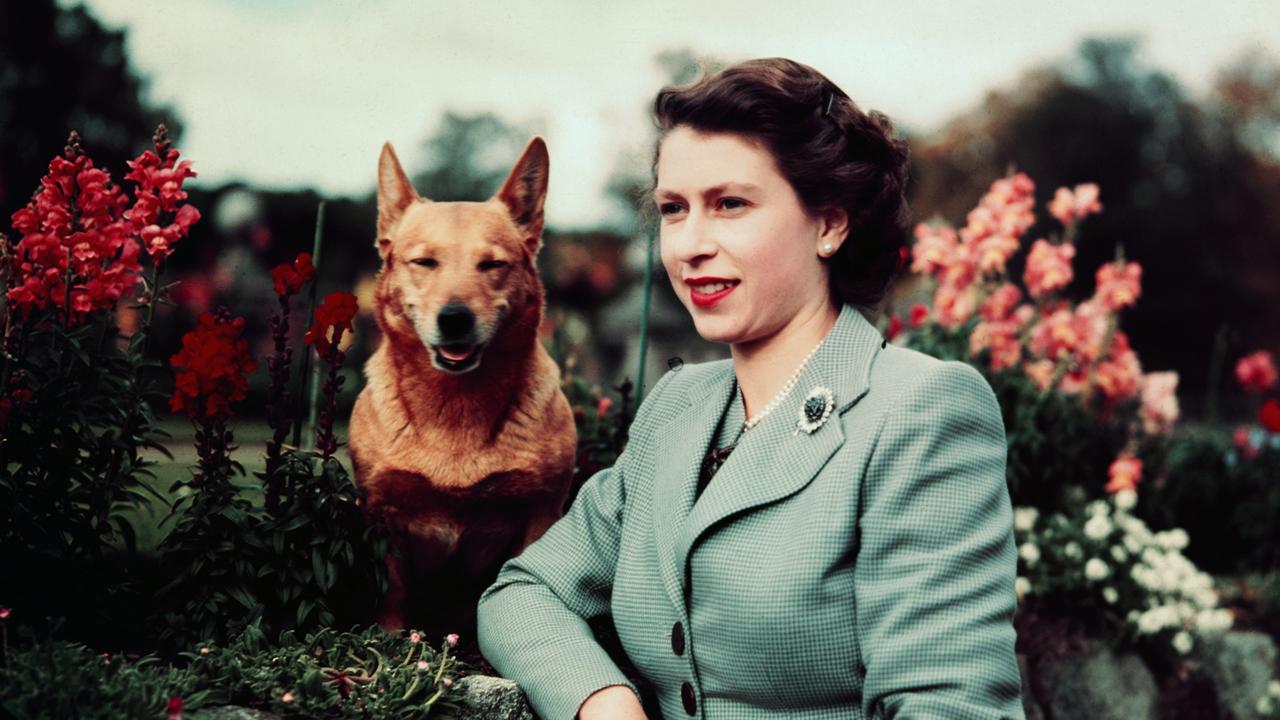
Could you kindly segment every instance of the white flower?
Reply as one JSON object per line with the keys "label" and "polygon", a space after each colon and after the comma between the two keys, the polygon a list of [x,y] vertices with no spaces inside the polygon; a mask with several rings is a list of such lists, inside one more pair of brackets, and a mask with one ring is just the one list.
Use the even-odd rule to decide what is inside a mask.
{"label": "white flower", "polygon": [[1109,504],[1103,500],[1092,500],[1086,507],[1086,514],[1092,517],[1105,516],[1109,513]]}
{"label": "white flower", "polygon": [[[1130,515],[1125,514],[1117,516],[1116,521],[1128,535],[1132,535],[1135,541],[1142,545],[1152,541],[1153,537],[1149,529],[1143,521]],[[1134,552],[1138,551],[1130,549]]]}
{"label": "white flower", "polygon": [[1084,572],[1087,579],[1096,581],[1103,579],[1110,575],[1110,570],[1106,563],[1097,557],[1089,559],[1085,565]]}
{"label": "white flower", "polygon": [[1019,554],[1029,567],[1034,566],[1040,558],[1040,552],[1037,546],[1031,542],[1025,542],[1019,548]]}
{"label": "white flower", "polygon": [[1270,695],[1264,695],[1257,700],[1256,707],[1257,712],[1263,716],[1267,716],[1274,710],[1274,704]]}
{"label": "white flower", "polygon": [[1185,548],[1189,541],[1187,533],[1182,528],[1176,528],[1169,530],[1156,533],[1155,538],[1157,543],[1170,550],[1181,550]]}
{"label": "white flower", "polygon": [[1226,631],[1232,627],[1234,618],[1230,611],[1225,609],[1205,609],[1196,613],[1194,623],[1197,630],[1203,633],[1217,633]]}
{"label": "white flower", "polygon": [[1130,511],[1136,504],[1137,500],[1136,491],[1125,489],[1116,493],[1112,496],[1112,500],[1117,508],[1122,511]]}
{"label": "white flower", "polygon": [[1067,557],[1074,560],[1080,560],[1083,556],[1083,552],[1081,546],[1075,541],[1069,541],[1064,547],[1064,552]]}
{"label": "white flower", "polygon": [[1268,686],[1268,693],[1274,695],[1280,696],[1280,680],[1272,680]]}
{"label": "white flower", "polygon": [[1173,636],[1172,641],[1173,647],[1181,654],[1187,654],[1193,648],[1193,641],[1191,635],[1184,630],[1178,632]]}
{"label": "white flower", "polygon": [[1115,604],[1118,599],[1118,592],[1114,587],[1108,586],[1103,588],[1102,593],[1105,601],[1109,604]]}
{"label": "white flower", "polygon": [[1142,561],[1153,568],[1159,568],[1164,566],[1165,557],[1157,548],[1148,547],[1143,549],[1141,555]]}
{"label": "white flower", "polygon": [[1035,507],[1018,507],[1014,509],[1014,525],[1016,530],[1020,532],[1029,532],[1032,528],[1038,518],[1039,512]]}
{"label": "white flower", "polygon": [[1149,589],[1154,589],[1153,584],[1155,577],[1151,568],[1142,564],[1135,564],[1130,571],[1130,576],[1139,586]]}
{"label": "white flower", "polygon": [[1106,537],[1112,531],[1112,523],[1105,514],[1099,514],[1091,517],[1084,525],[1084,532],[1087,537],[1096,540],[1100,540]]}
{"label": "white flower", "polygon": [[1125,549],[1125,548],[1119,545],[1115,545],[1110,548],[1110,553],[1113,559],[1118,563],[1125,562],[1128,558],[1128,554]]}
{"label": "white flower", "polygon": [[1030,582],[1026,577],[1018,576],[1015,581],[1015,590],[1019,601],[1021,601],[1025,596],[1031,592],[1031,586]]}
{"label": "white flower", "polygon": [[1138,629],[1141,634],[1153,634],[1165,627],[1173,627],[1178,625],[1177,611],[1171,607],[1162,605],[1153,607],[1142,613],[1138,620]]}
{"label": "white flower", "polygon": [[1139,553],[1143,548],[1143,544],[1133,534],[1126,534],[1123,539],[1123,543],[1125,547],[1130,553],[1135,554]]}
{"label": "white flower", "polygon": [[1175,607],[1181,623],[1185,624],[1191,621],[1194,617],[1196,612],[1192,605],[1186,602],[1178,602]]}

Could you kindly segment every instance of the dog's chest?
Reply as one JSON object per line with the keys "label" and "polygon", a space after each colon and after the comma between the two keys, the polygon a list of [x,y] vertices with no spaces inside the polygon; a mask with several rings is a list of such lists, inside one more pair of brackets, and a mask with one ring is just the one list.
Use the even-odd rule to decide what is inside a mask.
{"label": "dog's chest", "polygon": [[456,472],[437,480],[424,473],[402,470],[386,470],[375,479],[379,504],[394,506],[398,511],[416,514],[445,514],[461,519],[480,520],[508,514],[523,514],[531,504],[545,503],[553,498],[554,491],[534,473],[526,469],[506,469],[487,472],[473,479],[459,476]]}

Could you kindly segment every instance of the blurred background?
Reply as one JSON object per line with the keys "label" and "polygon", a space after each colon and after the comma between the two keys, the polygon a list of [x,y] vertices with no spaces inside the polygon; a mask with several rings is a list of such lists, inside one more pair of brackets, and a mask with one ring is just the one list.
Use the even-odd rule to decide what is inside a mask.
{"label": "blurred background", "polygon": [[[798,2],[612,3],[560,0],[535,4],[198,0],[176,3],[100,0],[83,3],[26,0],[0,4],[0,208],[6,217],[24,205],[72,129],[83,135],[85,150],[118,179],[161,121],[200,176],[186,185],[203,217],[165,266],[178,306],[162,308],[151,345],[157,358],[168,358],[200,312],[222,305],[247,318],[257,356],[268,354],[272,267],[312,248],[318,203],[326,201],[319,293],[348,290],[360,298],[361,314],[348,359],[347,404],[361,387],[360,367],[379,339],[369,312],[374,272],[375,168],[382,142],[391,141],[421,194],[439,200],[487,198],[494,193],[532,133],[546,137],[552,160],[545,243],[539,263],[548,291],[546,339],[558,360],[601,386],[637,378],[647,230],[638,217],[635,192],[647,182],[654,135],[648,104],[660,86],[693,80],[701,71],[751,57],[781,55],[816,66],[865,109],[885,112],[912,147],[912,223],[939,217],[958,227],[990,183],[1014,167],[1035,179],[1038,209],[1058,186],[1097,182],[1105,212],[1087,222],[1078,245],[1073,300],[1093,293],[1093,269],[1114,257],[1117,243],[1143,267],[1143,296],[1122,320],[1146,371],[1177,370],[1183,417],[1199,417],[1207,394],[1218,390],[1226,412],[1237,399],[1226,366],[1211,370],[1215,342],[1230,359],[1256,349],[1280,350],[1280,324],[1273,309],[1280,297],[1280,3],[1238,0],[1091,4],[1087,14],[1068,4],[1019,1],[887,4]],[[690,362],[727,356],[727,347],[702,342],[657,263],[650,316],[651,341],[644,373],[650,387],[674,355]],[[909,278],[895,289],[889,312],[903,314],[922,290]],[[265,400],[266,372],[258,372],[247,414]],[[1047,235],[1053,220],[1045,215],[1024,241]],[[1017,278],[1025,254],[1020,252],[1009,269]]]}

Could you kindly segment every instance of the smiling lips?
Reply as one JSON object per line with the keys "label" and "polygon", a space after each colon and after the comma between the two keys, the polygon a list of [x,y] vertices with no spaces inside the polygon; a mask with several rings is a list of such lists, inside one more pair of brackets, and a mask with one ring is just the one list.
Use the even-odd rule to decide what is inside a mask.
{"label": "smiling lips", "polygon": [[732,292],[735,287],[740,284],[740,280],[710,277],[700,277],[686,280],[691,290],[691,298],[694,304],[699,307],[711,307]]}

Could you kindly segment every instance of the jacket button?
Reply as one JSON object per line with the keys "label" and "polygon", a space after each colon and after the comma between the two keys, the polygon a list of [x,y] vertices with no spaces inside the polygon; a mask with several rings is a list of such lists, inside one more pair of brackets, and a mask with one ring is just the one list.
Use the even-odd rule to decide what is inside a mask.
{"label": "jacket button", "polygon": [[684,651],[685,643],[683,628],[681,623],[678,621],[672,625],[671,638],[672,647],[676,655],[682,655]]}
{"label": "jacket button", "polygon": [[696,700],[694,690],[691,684],[686,681],[681,685],[681,698],[685,711],[690,715],[696,715]]}

